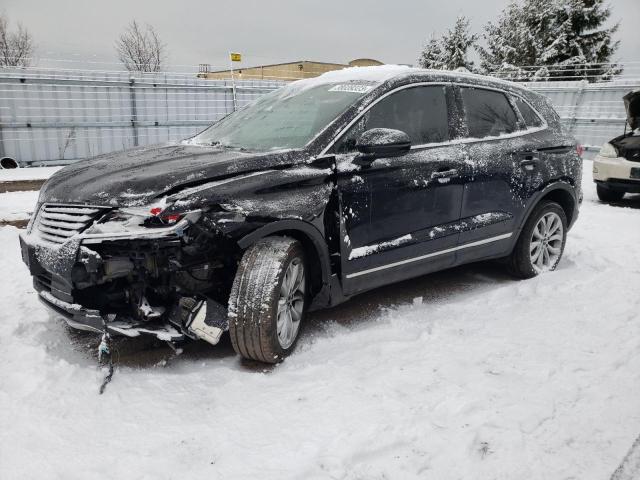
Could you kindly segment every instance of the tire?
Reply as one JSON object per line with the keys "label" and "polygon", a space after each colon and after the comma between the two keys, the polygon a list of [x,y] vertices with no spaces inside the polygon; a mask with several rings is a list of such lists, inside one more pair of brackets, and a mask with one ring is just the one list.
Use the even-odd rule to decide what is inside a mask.
{"label": "tire", "polygon": [[[536,206],[524,225],[514,249],[508,259],[507,265],[510,273],[516,277],[524,279],[531,278],[544,272],[555,270],[562,256],[565,247],[568,223],[565,212],[559,204],[551,201],[544,201]],[[544,229],[548,226],[548,230]]]}
{"label": "tire", "polygon": [[613,202],[622,200],[624,196],[625,192],[613,190],[600,185],[596,185],[597,195],[600,200],[604,202]]}
{"label": "tire", "polygon": [[287,237],[268,237],[260,240],[246,250],[238,267],[230,295],[228,315],[230,336],[234,350],[245,359],[255,360],[267,363],[279,363],[294,349],[303,319],[307,302],[307,281],[305,257],[303,247],[297,240]]}

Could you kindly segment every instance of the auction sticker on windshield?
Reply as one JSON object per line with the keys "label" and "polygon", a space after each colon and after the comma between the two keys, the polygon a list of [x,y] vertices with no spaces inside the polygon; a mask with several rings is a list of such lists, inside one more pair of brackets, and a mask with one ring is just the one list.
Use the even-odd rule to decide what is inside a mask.
{"label": "auction sticker on windshield", "polygon": [[361,84],[339,84],[341,85],[336,85],[329,89],[330,92],[340,92],[361,93],[366,93],[373,89],[373,86],[369,85]]}

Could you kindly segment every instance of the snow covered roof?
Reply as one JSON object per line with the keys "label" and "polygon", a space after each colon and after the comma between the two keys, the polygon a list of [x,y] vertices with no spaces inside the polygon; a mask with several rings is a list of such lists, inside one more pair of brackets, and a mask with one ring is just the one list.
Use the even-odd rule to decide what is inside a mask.
{"label": "snow covered roof", "polygon": [[319,83],[329,83],[353,81],[368,81],[381,83],[392,78],[419,70],[408,66],[398,65],[379,65],[381,66],[353,67],[328,72],[316,77],[304,81],[316,81]]}
{"label": "snow covered roof", "polygon": [[470,81],[474,83],[491,84],[514,87],[521,89],[522,85],[498,78],[481,75],[459,70],[453,71],[421,69],[404,65],[383,65],[379,66],[353,67],[328,72],[316,77],[292,82],[299,88],[308,88],[320,85],[332,83],[365,81],[380,84],[388,80],[405,78],[411,76],[423,76],[426,80],[431,78],[450,81]]}

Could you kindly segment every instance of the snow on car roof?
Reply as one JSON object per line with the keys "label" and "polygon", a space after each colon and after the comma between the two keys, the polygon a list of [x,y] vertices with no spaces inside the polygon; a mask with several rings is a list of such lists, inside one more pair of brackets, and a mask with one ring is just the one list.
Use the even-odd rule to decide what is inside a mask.
{"label": "snow on car roof", "polygon": [[397,76],[419,70],[408,66],[396,65],[380,65],[382,66],[358,67],[352,67],[328,72],[316,77],[295,81],[285,86],[282,90],[282,95],[286,96],[312,88],[324,85],[357,82],[362,82],[378,84]]}
{"label": "snow on car roof", "polygon": [[422,69],[404,65],[380,65],[382,66],[352,67],[328,72],[313,78],[296,81],[288,85],[294,90],[312,88],[320,85],[347,82],[371,82],[379,84],[397,77],[405,77],[411,75],[422,75],[426,77],[431,76],[443,78],[453,81],[474,80],[481,83],[489,83],[521,88],[522,86],[506,80],[459,70],[451,71]]}
{"label": "snow on car roof", "polygon": [[314,82],[323,84],[326,83],[335,83],[353,81],[364,81],[380,83],[400,75],[410,73],[414,71],[419,72],[420,70],[415,68],[403,65],[381,65],[379,66],[353,67],[327,72],[317,77],[305,80],[303,81],[311,83]]}

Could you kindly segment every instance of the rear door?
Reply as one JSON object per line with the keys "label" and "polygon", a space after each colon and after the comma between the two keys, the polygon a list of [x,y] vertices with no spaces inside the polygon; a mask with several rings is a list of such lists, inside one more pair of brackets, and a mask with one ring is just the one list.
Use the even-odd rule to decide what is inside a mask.
{"label": "rear door", "polygon": [[531,108],[527,112],[537,117],[537,127],[528,128],[522,116],[515,107],[515,99],[500,90],[462,86],[457,91],[457,98],[461,102],[464,113],[467,140],[465,141],[468,169],[463,180],[464,190],[462,202],[460,244],[457,261],[461,263],[508,252],[536,183],[536,178],[539,174],[540,162],[538,148],[540,144],[537,134],[542,126],[542,122]]}
{"label": "rear door", "polygon": [[[336,144],[335,149],[338,166],[338,182],[344,243],[341,256],[344,291],[349,294],[447,267],[453,264],[455,257],[453,250],[457,243],[458,231],[449,227],[459,220],[463,188],[460,177],[464,162],[462,150],[449,146],[449,142],[456,133],[449,111],[456,106],[452,88],[446,85],[423,85],[402,89],[385,97],[364,114]],[[372,162],[364,162],[355,149],[355,140],[362,132],[372,128],[390,128],[405,131],[413,141],[411,151],[396,157],[378,158]]]}

